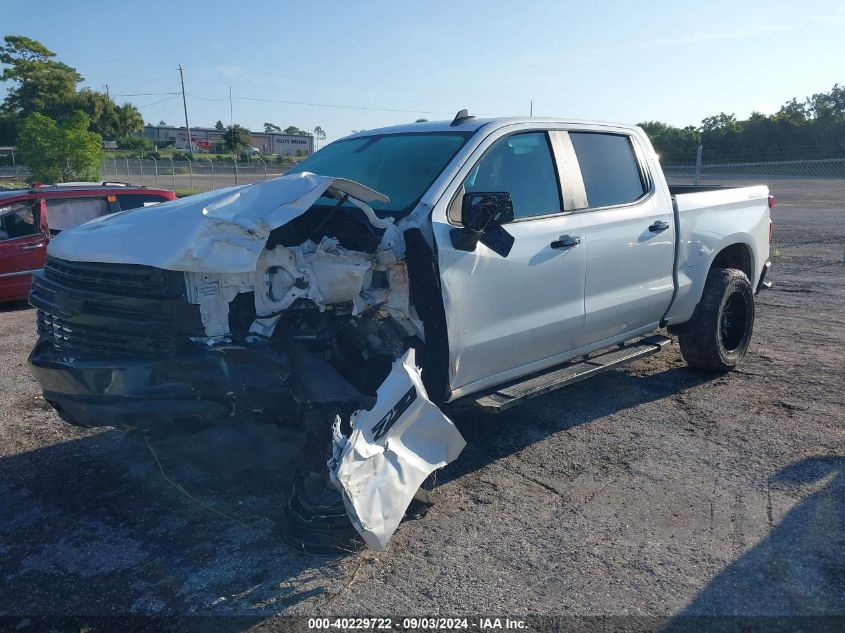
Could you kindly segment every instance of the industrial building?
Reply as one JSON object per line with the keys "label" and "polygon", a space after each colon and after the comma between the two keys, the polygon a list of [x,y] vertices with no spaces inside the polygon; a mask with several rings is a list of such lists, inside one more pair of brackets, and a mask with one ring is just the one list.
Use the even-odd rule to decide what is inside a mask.
{"label": "industrial building", "polygon": [[[251,147],[256,149],[263,154],[274,154],[282,156],[309,156],[314,152],[313,136],[284,134],[280,132],[256,132],[250,131]],[[188,137],[186,127],[145,125],[143,133],[144,137],[148,138],[160,146],[173,143],[177,149],[188,150]],[[205,127],[191,127],[191,140],[193,144],[193,151],[208,152],[213,152],[217,143],[222,143],[225,130]]]}

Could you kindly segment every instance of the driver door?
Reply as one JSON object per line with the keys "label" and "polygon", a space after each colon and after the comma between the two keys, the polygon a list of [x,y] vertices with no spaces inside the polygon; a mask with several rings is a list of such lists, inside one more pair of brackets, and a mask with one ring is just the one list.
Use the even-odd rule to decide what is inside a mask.
{"label": "driver door", "polygon": [[[445,223],[433,217],[447,326],[450,356],[449,379],[454,398],[554,364],[556,356],[576,347],[584,328],[585,251],[577,242],[581,233],[582,218],[565,211],[550,136],[546,131],[527,131],[502,137],[492,143],[472,168],[450,204]],[[449,235],[460,222],[460,205],[465,192],[508,192],[513,202],[515,220],[502,227],[515,238],[510,252],[504,258],[480,242],[470,251],[455,249]],[[561,241],[576,242],[564,247]]]}

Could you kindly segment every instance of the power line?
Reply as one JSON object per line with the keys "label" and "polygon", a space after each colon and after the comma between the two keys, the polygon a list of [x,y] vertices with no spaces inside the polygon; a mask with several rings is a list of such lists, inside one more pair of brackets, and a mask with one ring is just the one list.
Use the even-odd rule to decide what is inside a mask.
{"label": "power line", "polygon": [[[433,111],[409,109],[403,109],[363,106],[356,105],[293,101],[289,100],[252,97],[230,97],[234,100],[273,103],[281,103],[289,105],[300,105],[314,107],[324,107],[338,109],[346,109],[366,111],[375,111],[399,113],[424,114],[437,114],[448,115],[452,113],[444,111]],[[174,92],[138,93],[113,94],[118,97],[143,96],[180,95],[181,91]],[[229,97],[216,98],[204,96],[193,93],[185,93],[192,97],[201,100],[211,102],[222,102],[230,99]]]}
{"label": "power line", "polygon": [[281,103],[291,105],[302,105],[316,107],[324,107],[340,109],[348,109],[370,111],[379,111],[401,113],[424,114],[433,114],[452,115],[451,111],[431,111],[411,109],[401,109],[339,104],[294,101],[288,100],[253,97],[227,97],[217,98],[209,97],[192,93],[186,93],[191,97],[197,99],[210,102],[220,102],[228,100],[238,100],[273,103]]}
{"label": "power line", "polygon": [[176,92],[161,92],[139,93],[113,94],[112,96],[120,97],[141,96],[150,96],[173,95],[178,95],[182,93],[178,91]]}
{"label": "power line", "polygon": [[211,98],[198,95],[192,93],[186,93],[193,98],[205,101],[215,102],[228,101],[229,97],[215,98]]}
{"label": "power line", "polygon": [[177,92],[176,95],[166,97],[163,99],[146,104],[140,105],[136,105],[135,108],[142,109],[156,105],[176,98]]}
{"label": "power line", "polygon": [[302,105],[314,107],[324,107],[340,109],[348,109],[370,111],[377,111],[401,113],[424,114],[449,114],[445,112],[419,110],[397,109],[336,104],[331,104],[311,102],[302,102],[285,100],[247,97],[234,97],[235,99],[249,101],[275,103],[281,103],[291,105]]}

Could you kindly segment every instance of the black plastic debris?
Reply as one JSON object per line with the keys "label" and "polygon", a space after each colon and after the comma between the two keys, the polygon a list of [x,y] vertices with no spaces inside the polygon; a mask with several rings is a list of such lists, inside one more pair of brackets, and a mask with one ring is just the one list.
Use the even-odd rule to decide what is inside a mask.
{"label": "black plastic debris", "polygon": [[296,549],[310,554],[333,555],[356,552],[364,546],[364,542],[352,525],[344,505],[341,494],[324,476],[316,473],[296,473],[293,491],[284,511],[284,540]]}

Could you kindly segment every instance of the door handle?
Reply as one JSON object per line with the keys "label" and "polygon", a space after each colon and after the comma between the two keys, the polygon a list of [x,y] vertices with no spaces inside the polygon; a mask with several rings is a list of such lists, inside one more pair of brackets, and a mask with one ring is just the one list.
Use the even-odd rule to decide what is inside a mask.
{"label": "door handle", "polygon": [[670,225],[667,221],[657,220],[649,226],[649,231],[654,232],[661,232],[669,228]]}
{"label": "door handle", "polygon": [[581,238],[577,236],[562,235],[558,240],[551,242],[550,246],[554,249],[574,247],[581,243]]}
{"label": "door handle", "polygon": [[45,242],[41,242],[36,244],[24,246],[21,247],[21,250],[33,250],[46,247],[45,246]]}

